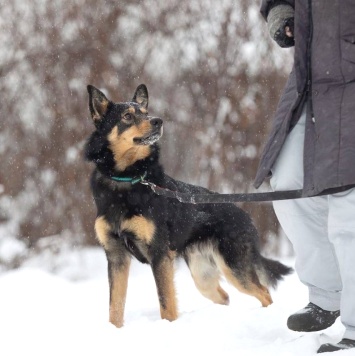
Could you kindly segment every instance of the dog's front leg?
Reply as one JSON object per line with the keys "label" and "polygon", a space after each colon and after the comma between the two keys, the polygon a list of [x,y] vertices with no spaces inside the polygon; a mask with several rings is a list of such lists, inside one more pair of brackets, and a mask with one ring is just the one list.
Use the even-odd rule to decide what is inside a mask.
{"label": "dog's front leg", "polygon": [[97,238],[102,246],[104,247],[108,263],[108,272],[110,291],[109,321],[117,327],[123,326],[123,318],[126,296],[130,263],[130,256],[125,248],[124,241],[118,235],[113,233],[110,225],[104,216],[99,216],[95,222],[95,230]]}
{"label": "dog's front leg", "polygon": [[173,255],[167,255],[153,259],[152,264],[152,268],[156,284],[159,299],[160,307],[161,318],[166,319],[170,321],[176,320],[178,316],[175,287],[174,284],[174,260]]}
{"label": "dog's front leg", "polygon": [[121,262],[113,261],[108,258],[108,270],[110,290],[109,321],[117,327],[123,327],[124,311],[127,291],[128,279],[130,263],[130,259],[127,255]]}

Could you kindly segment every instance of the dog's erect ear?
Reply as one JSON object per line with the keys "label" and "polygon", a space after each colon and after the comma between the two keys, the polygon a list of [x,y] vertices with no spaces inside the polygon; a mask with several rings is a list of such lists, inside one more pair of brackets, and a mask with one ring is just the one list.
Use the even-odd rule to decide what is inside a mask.
{"label": "dog's erect ear", "polygon": [[132,102],[136,102],[137,103],[144,108],[147,109],[148,105],[148,92],[147,87],[143,84],[142,84],[138,86],[133,97]]}
{"label": "dog's erect ear", "polygon": [[108,109],[109,101],[103,93],[92,85],[88,85],[87,88],[89,95],[89,106],[91,115],[95,125],[100,122],[103,117],[107,111]]}

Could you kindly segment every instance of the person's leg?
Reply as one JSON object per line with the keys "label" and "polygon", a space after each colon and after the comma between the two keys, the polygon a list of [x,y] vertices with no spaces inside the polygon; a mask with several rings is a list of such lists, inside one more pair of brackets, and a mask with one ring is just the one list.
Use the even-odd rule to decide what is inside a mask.
{"label": "person's leg", "polygon": [[[300,279],[309,288],[309,301],[323,309],[329,311],[339,310],[340,304],[340,293],[342,286],[338,265],[333,246],[328,239],[328,197],[316,197],[293,200],[277,201],[273,203],[274,209],[281,226],[293,245],[296,257],[296,270]],[[273,190],[278,191],[293,189],[299,189],[303,187],[303,152],[305,125],[305,111],[300,120],[288,136],[272,171],[271,185]]]}
{"label": "person's leg", "polygon": [[343,338],[355,340],[355,271],[354,267],[355,251],[355,188],[347,191],[329,196],[329,220],[328,224],[329,234],[329,239],[334,245],[339,264],[343,287],[340,308],[341,314],[341,318],[346,330]]}

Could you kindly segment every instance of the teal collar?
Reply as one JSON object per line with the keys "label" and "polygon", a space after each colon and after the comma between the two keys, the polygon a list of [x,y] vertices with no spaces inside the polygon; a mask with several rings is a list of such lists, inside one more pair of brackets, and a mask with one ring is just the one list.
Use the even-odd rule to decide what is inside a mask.
{"label": "teal collar", "polygon": [[132,184],[130,185],[133,185],[137,183],[142,182],[145,178],[147,174],[146,170],[143,175],[138,177],[120,177],[112,176],[111,179],[116,181],[119,182],[127,182]]}

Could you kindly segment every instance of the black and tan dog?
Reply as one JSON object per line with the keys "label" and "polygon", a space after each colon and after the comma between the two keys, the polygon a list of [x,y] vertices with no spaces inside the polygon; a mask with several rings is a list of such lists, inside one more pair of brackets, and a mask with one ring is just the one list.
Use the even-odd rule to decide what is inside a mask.
{"label": "black and tan dog", "polygon": [[148,93],[145,85],[140,85],[130,102],[114,103],[107,99],[104,94],[93,86],[88,86],[90,112],[96,128],[86,144],[86,158],[97,166],[92,175],[91,185],[97,208],[97,217],[95,223],[96,234],[107,255],[110,290],[110,321],[118,327],[122,326],[130,262],[132,255],[142,262],[150,264],[155,279],[160,305],[161,317],[171,321],[176,319],[178,315],[174,284],[174,259],[179,256],[183,257],[187,263],[196,286],[202,295],[219,304],[229,304],[228,294],[221,288],[219,281],[222,274],[234,286],[242,292],[256,297],[264,307],[273,302],[268,290],[268,286],[274,286],[281,277],[292,270],[278,262],[261,257],[258,247],[258,234],[250,218],[244,211],[232,204],[183,204],[173,199],[156,195],[148,186],[141,184],[142,178],[164,188],[187,193],[213,193],[204,188],[187,184],[176,180],[166,175],[159,161],[159,148],[156,141],[162,136],[163,122],[160,118],[148,116]]}

